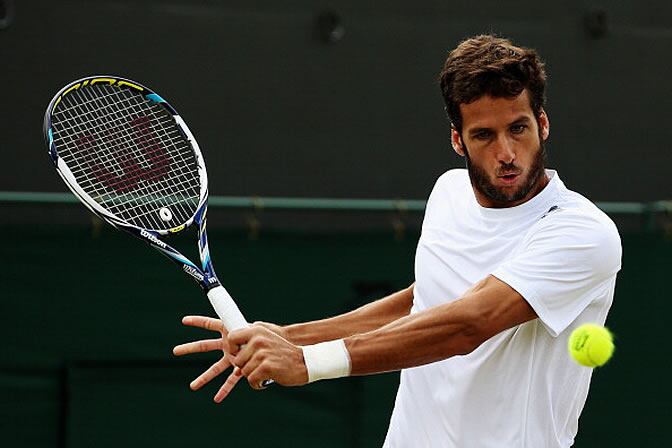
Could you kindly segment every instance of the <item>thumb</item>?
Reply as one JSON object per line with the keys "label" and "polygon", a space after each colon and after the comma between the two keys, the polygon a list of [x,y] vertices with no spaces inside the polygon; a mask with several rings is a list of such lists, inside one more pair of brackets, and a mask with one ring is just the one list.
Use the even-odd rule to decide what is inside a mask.
{"label": "thumb", "polygon": [[247,343],[252,336],[252,332],[251,328],[245,328],[243,329],[235,330],[231,332],[227,335],[227,339],[230,351],[230,353],[235,354],[239,352],[241,347]]}

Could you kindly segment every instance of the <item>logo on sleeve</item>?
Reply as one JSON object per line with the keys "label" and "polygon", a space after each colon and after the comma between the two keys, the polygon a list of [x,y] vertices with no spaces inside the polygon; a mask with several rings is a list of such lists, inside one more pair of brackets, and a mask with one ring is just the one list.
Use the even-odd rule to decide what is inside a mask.
{"label": "logo on sleeve", "polygon": [[545,213],[544,214],[540,219],[542,219],[544,218],[551,213],[559,209],[560,208],[556,205],[554,205]]}

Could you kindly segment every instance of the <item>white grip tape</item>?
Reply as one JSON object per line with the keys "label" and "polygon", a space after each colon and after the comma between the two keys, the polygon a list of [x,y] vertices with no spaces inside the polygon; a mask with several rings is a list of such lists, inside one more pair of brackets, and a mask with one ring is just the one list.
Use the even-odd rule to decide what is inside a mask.
{"label": "white grip tape", "polygon": [[249,325],[236,304],[224,287],[220,286],[216,286],[207,292],[207,296],[216,312],[222,321],[224,326],[228,331],[232,331],[248,327]]}
{"label": "white grip tape", "polygon": [[308,374],[308,383],[324,379],[329,379],[342,377],[350,375],[351,369],[351,360],[343,339],[339,339],[302,347],[304,359]]}

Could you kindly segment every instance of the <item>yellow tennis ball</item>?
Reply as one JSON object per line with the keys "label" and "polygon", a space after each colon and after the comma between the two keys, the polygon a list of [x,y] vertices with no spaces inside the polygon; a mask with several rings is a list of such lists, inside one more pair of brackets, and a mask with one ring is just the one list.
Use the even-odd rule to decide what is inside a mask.
{"label": "yellow tennis ball", "polygon": [[575,361],[581,365],[589,367],[595,367],[604,365],[611,357],[614,351],[613,337],[610,331],[605,327],[595,324],[588,323],[577,327],[571,334],[568,341],[568,349],[570,354]]}

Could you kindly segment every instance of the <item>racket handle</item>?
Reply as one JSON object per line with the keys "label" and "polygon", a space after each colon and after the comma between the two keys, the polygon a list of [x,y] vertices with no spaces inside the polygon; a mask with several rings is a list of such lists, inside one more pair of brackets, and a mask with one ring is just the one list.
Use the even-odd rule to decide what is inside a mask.
{"label": "racket handle", "polygon": [[[207,291],[207,296],[227,331],[232,331],[248,327],[249,324],[244,317],[233,299],[223,286],[217,286]],[[261,382],[261,387],[265,388],[275,383],[272,379],[268,379]]]}
{"label": "racket handle", "polygon": [[208,291],[207,294],[208,298],[227,331],[232,331],[248,327],[249,325],[236,304],[230,295],[223,286],[216,286]]}

